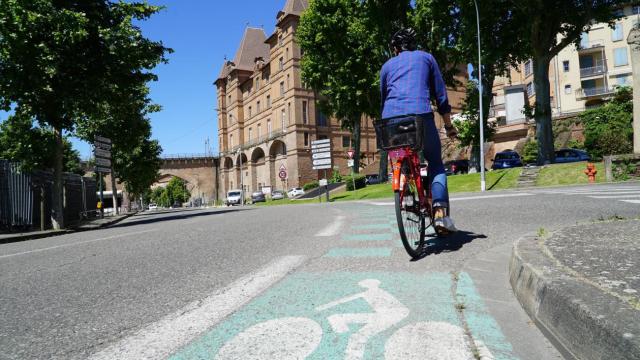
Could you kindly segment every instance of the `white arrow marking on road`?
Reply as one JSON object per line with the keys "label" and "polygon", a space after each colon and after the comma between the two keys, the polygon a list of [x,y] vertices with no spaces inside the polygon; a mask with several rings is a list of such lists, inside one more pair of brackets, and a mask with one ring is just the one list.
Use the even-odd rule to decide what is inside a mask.
{"label": "white arrow marking on road", "polygon": [[71,243],[65,244],[44,248],[27,251],[23,252],[5,255],[0,256],[0,259],[5,258],[39,252],[60,248],[96,242],[124,237],[158,231],[154,229],[152,230],[147,230],[116,235],[111,236],[97,239],[90,240]]}
{"label": "white arrow marking on road", "polygon": [[228,286],[215,292],[210,296],[200,301],[195,301],[184,308],[140,330],[135,334],[112,345],[100,352],[93,355],[90,359],[158,359],[165,358],[243,306],[259,294],[266,290],[304,262],[305,256],[286,256],[277,259],[257,272],[246,275]]}

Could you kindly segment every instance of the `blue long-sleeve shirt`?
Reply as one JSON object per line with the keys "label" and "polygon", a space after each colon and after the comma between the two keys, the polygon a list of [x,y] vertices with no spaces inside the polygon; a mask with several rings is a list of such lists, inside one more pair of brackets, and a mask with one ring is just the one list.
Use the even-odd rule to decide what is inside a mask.
{"label": "blue long-sleeve shirt", "polygon": [[436,101],[438,113],[443,114],[449,113],[452,109],[448,101],[447,90],[436,60],[431,54],[419,50],[415,51],[404,51],[389,60],[383,65],[380,76],[380,83],[382,99],[382,118],[387,118],[404,115],[415,114],[424,114],[433,112],[431,104],[432,99]]}

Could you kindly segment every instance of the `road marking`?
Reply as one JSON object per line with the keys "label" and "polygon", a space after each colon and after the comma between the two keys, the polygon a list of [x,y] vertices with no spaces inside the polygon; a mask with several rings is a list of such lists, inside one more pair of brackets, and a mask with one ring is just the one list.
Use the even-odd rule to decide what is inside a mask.
{"label": "road marking", "polygon": [[393,239],[390,233],[381,233],[375,234],[359,234],[343,235],[342,239],[346,241],[389,241]]}
{"label": "road marking", "polygon": [[390,337],[385,346],[385,360],[391,360],[452,359],[469,360],[475,359],[466,342],[464,331],[461,327],[444,322],[419,322],[421,323],[412,324],[402,328],[396,332]]}
{"label": "road marking", "polygon": [[624,202],[636,204],[640,204],[640,200],[621,200]]}
{"label": "road marking", "polygon": [[345,218],[345,216],[338,216],[333,223],[330,224],[322,230],[315,235],[317,237],[329,237],[334,236],[338,234],[344,222]]}
{"label": "road marking", "polygon": [[16,256],[23,255],[45,251],[50,250],[66,247],[96,242],[113,239],[129,236],[152,232],[158,231],[155,229],[147,230],[116,235],[111,236],[102,238],[84,241],[65,244],[44,248],[32,250],[16,253],[4,255],[0,256],[0,259]]}
{"label": "road marking", "polygon": [[588,196],[589,198],[598,199],[617,199],[632,198],[636,198],[640,197],[640,195],[613,195],[611,196]]}
{"label": "road marking", "polygon": [[450,202],[458,201],[475,200],[489,199],[498,198],[506,198],[517,197],[532,196],[536,194],[528,193],[514,193],[512,194],[498,194],[494,195],[476,196],[464,197],[452,198],[451,197]]}
{"label": "road marking", "polygon": [[258,271],[245,276],[201,301],[194,302],[182,309],[142,329],[135,334],[93,355],[90,359],[152,359],[165,358],[243,306],[255,297],[266,290],[302,264],[305,260],[305,256],[285,256],[274,261]]}
{"label": "road marking", "polygon": [[356,258],[377,257],[390,257],[392,254],[392,249],[384,247],[374,248],[369,247],[367,248],[334,248],[329,250],[324,256],[327,257],[337,258],[352,257]]}

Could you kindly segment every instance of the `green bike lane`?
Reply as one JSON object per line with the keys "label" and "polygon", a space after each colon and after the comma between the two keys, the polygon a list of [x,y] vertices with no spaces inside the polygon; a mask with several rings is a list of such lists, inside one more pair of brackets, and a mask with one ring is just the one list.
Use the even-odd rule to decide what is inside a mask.
{"label": "green bike lane", "polygon": [[[470,275],[466,271],[425,270],[422,261],[410,261],[399,239],[393,207],[356,203],[341,206],[346,218],[335,236],[340,240],[321,257],[307,260],[301,266],[217,324],[174,353],[171,360],[201,359],[435,359],[517,359],[509,342],[497,322],[490,314]],[[433,240],[428,243],[434,253],[460,250],[469,237],[463,236],[457,240]]]}

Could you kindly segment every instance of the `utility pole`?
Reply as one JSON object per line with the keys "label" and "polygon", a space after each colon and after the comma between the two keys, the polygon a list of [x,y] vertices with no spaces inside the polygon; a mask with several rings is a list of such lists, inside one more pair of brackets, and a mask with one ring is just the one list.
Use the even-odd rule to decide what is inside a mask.
{"label": "utility pole", "polygon": [[478,55],[478,68],[479,76],[478,81],[479,97],[479,101],[480,143],[480,156],[481,178],[481,190],[482,192],[486,191],[485,167],[484,140],[484,131],[483,96],[482,71],[481,54],[480,21],[478,5],[476,0],[474,0],[475,10],[476,8],[477,24]]}

